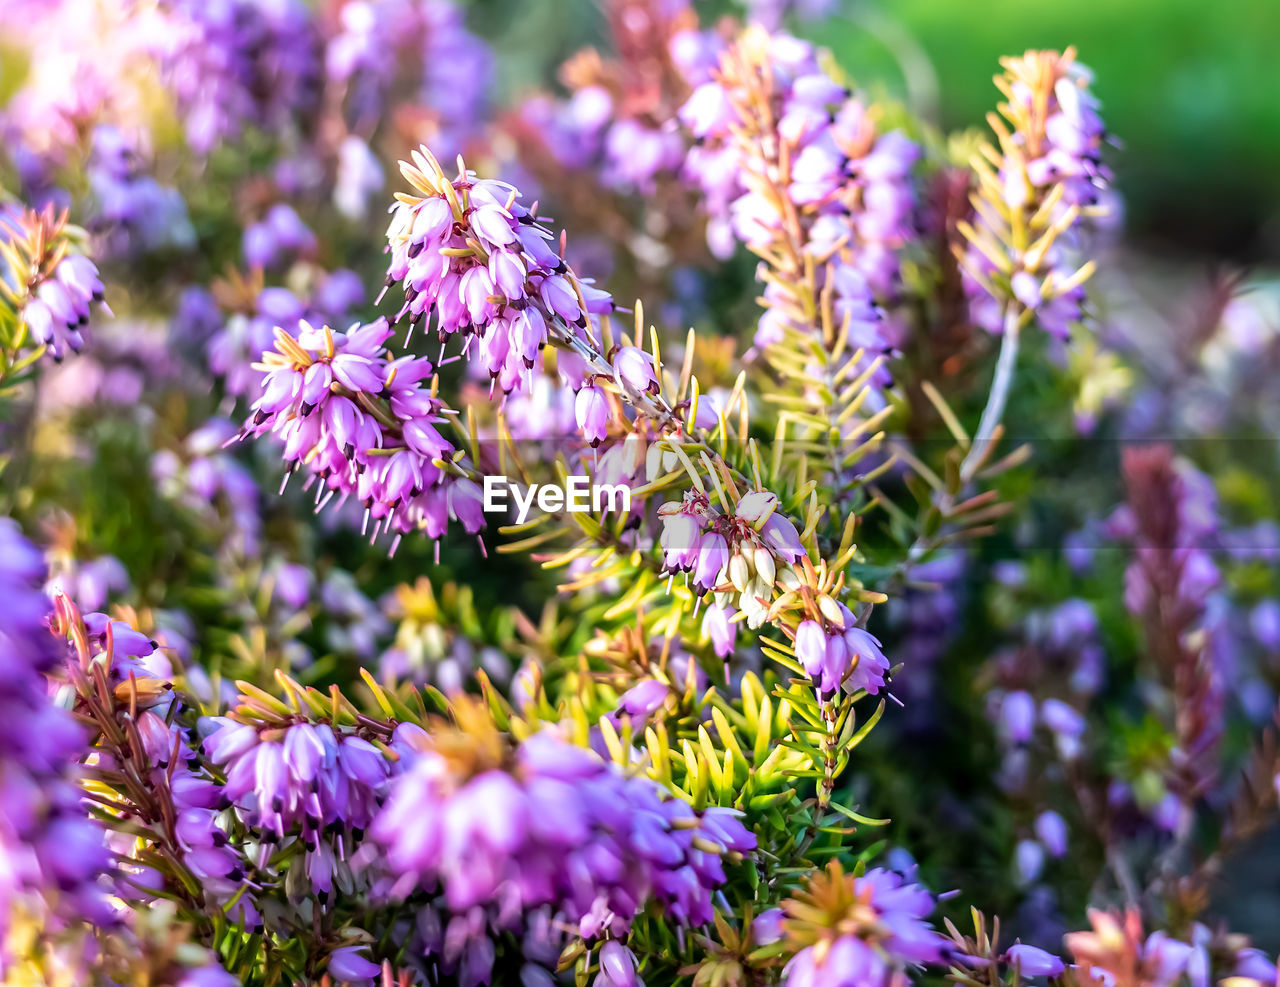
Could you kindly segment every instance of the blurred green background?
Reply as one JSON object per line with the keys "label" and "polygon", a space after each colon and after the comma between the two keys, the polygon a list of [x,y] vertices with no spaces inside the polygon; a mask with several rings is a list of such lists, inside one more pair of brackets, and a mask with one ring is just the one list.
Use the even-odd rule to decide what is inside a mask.
{"label": "blurred green background", "polygon": [[[840,0],[836,14],[824,22],[796,25],[797,32],[831,49],[842,66],[862,83],[886,82],[900,93],[936,86],[939,120],[947,128],[981,124],[998,96],[991,82],[1001,56],[1030,48],[1076,46],[1081,60],[1093,69],[1104,116],[1121,146],[1112,153],[1117,185],[1124,198],[1129,242],[1151,253],[1214,258],[1245,264],[1280,263],[1280,0],[935,0]],[[479,31],[497,37],[503,86],[512,94],[551,77],[560,59],[585,44],[600,44],[605,23],[594,0],[477,0],[472,22]],[[704,23],[736,7],[717,0],[697,3]]]}

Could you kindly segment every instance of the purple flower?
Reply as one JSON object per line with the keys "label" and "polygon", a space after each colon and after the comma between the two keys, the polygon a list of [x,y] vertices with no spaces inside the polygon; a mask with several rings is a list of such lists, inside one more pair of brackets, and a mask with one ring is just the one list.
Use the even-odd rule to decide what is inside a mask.
{"label": "purple flower", "polygon": [[1275,982],[1277,975],[1276,965],[1269,960],[1261,950],[1254,948],[1246,948],[1237,953],[1234,974],[1238,976],[1258,981],[1265,984],[1270,984]]}
{"label": "purple flower", "polygon": [[1049,853],[1056,858],[1063,857],[1067,851],[1068,841],[1068,832],[1066,824],[1061,815],[1052,810],[1045,810],[1035,821],[1035,830],[1037,838]]}
{"label": "purple flower", "polygon": [[620,348],[614,356],[612,361],[615,378],[621,387],[630,387],[638,391],[657,390],[657,381],[654,375],[652,356],[637,347],[625,346]]}
{"label": "purple flower", "polygon": [[784,932],[783,926],[784,914],[781,908],[771,908],[763,911],[752,920],[752,936],[757,944],[763,946],[777,942],[783,938]]}
{"label": "purple flower", "polygon": [[864,690],[871,695],[876,695],[885,684],[885,675],[890,666],[888,660],[881,650],[880,641],[866,631],[853,625],[854,616],[846,610],[845,619],[850,628],[845,631],[844,638],[851,659],[854,663],[851,673],[844,680],[844,689],[849,692]]}
{"label": "purple flower", "polygon": [[702,537],[701,519],[694,513],[680,509],[662,514],[662,532],[660,536],[660,546],[664,552],[664,565],[669,569],[675,571],[691,571],[698,561]]}
{"label": "purple flower", "polygon": [[[0,880],[0,939],[6,937],[13,907],[19,898],[52,926],[64,921],[109,922],[110,913],[95,880],[112,864],[101,827],[88,816],[75,783],[87,740],[81,729],[62,708],[51,704],[46,677],[60,657],[45,623],[51,608],[41,589],[44,576],[44,559],[10,519],[0,517],[0,599],[4,600],[5,619],[0,622],[0,858],[4,863]],[[0,971],[7,958],[0,953]]]}
{"label": "purple flower", "polygon": [[1077,738],[1083,733],[1084,721],[1080,714],[1070,706],[1058,699],[1050,698],[1042,703],[1040,713],[1043,722],[1049,730],[1060,737]]}
{"label": "purple flower", "polygon": [[1037,880],[1043,870],[1044,862],[1044,850],[1042,846],[1033,840],[1020,840],[1014,849],[1015,871],[1019,884],[1027,885]]}
{"label": "purple flower", "polygon": [[829,635],[818,621],[805,620],[798,626],[795,636],[795,654],[808,675],[818,683],[820,691],[829,693],[838,687],[848,663],[847,647],[841,635]]}
{"label": "purple flower", "polygon": [[1033,734],[1036,717],[1036,709],[1034,700],[1028,693],[1019,690],[1005,694],[1000,706],[999,721],[1006,738],[1014,744],[1028,743]]}
{"label": "purple flower", "polygon": [[635,954],[616,940],[608,940],[601,946],[599,958],[600,974],[592,987],[637,987],[641,982],[637,976]]}
{"label": "purple flower", "polygon": [[764,543],[772,552],[787,562],[795,562],[806,554],[795,525],[786,517],[774,511],[768,518],[761,529],[761,536]]}
{"label": "purple flower", "polygon": [[519,744],[511,770],[488,769],[471,776],[457,776],[447,760],[428,746],[393,784],[389,800],[373,826],[373,835],[387,848],[387,861],[401,893],[417,886],[440,886],[450,908],[460,913],[486,902],[503,902],[505,907],[527,910],[549,904],[578,926],[582,936],[623,935],[648,898],[656,899],[676,922],[698,924],[711,919],[710,890],[724,880],[721,853],[745,853],[755,847],[754,838],[728,810],[710,809],[697,813],[684,802],[668,800],[658,785],[645,777],[625,775],[587,750],[570,746],[545,731]]}
{"label": "purple flower", "polygon": [[[430,320],[442,342],[456,334],[476,338],[476,344],[464,348],[505,394],[531,387],[532,369],[551,332],[563,339],[581,336],[590,319],[612,310],[612,298],[574,275],[550,244],[551,235],[520,202],[516,188],[464,172],[450,182],[425,148],[414,154],[414,165],[401,165],[419,195],[398,200],[387,235],[391,257],[388,284],[402,282],[406,298],[397,318],[409,317],[415,324]],[[580,375],[567,382],[577,387]]]}
{"label": "purple flower", "polygon": [[359,946],[346,946],[333,950],[328,959],[327,972],[337,983],[365,984],[379,976],[382,968],[377,964],[372,962],[363,954],[364,948]]}
{"label": "purple flower", "polygon": [[710,639],[714,650],[718,657],[727,659],[733,654],[737,633],[737,624],[731,621],[729,613],[724,607],[712,604],[705,610],[702,628]]}
{"label": "purple flower", "polygon": [[671,692],[670,686],[666,683],[655,679],[648,679],[634,686],[622,695],[619,700],[618,711],[641,721],[647,719],[664,705]]}
{"label": "purple flower", "polygon": [[1039,976],[1054,977],[1062,974],[1065,968],[1063,961],[1058,957],[1044,950],[1034,946],[1017,942],[1005,952],[1005,961],[1011,964],[1016,963],[1022,976],[1035,977]]}
{"label": "purple flower", "polygon": [[704,592],[712,589],[719,581],[720,574],[729,562],[730,554],[728,543],[724,536],[712,531],[701,538],[698,545],[698,555],[690,581],[691,585]]}
{"label": "purple flower", "polygon": [[579,390],[575,399],[575,415],[577,424],[584,437],[590,441],[593,447],[599,445],[607,436],[610,415],[608,402],[603,390],[596,386],[588,386]]}
{"label": "purple flower", "polygon": [[185,971],[180,979],[176,982],[176,987],[235,987],[240,982],[214,961],[205,966]]}
{"label": "purple flower", "polygon": [[799,949],[783,970],[783,982],[789,987],[889,987],[902,981],[902,971],[908,966],[941,961],[945,942],[924,919],[934,908],[933,898],[926,890],[891,871],[875,868],[860,876],[847,875],[835,864],[810,879],[810,888],[784,904],[787,930],[793,940],[821,943]]}
{"label": "purple flower", "polygon": [[1269,651],[1280,650],[1280,601],[1269,599],[1260,602],[1251,611],[1249,619],[1250,629],[1255,639],[1261,646]]}

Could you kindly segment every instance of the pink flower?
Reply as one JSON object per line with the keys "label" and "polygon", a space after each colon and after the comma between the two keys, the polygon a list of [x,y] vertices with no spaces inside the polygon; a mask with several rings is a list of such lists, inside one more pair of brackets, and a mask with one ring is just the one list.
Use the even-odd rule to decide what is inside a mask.
{"label": "pink flower", "polygon": [[593,446],[598,446],[607,436],[609,420],[609,407],[607,399],[602,389],[594,385],[579,390],[575,399],[575,416],[578,427]]}
{"label": "pink flower", "polygon": [[652,356],[637,347],[627,346],[619,349],[612,361],[615,377],[620,386],[629,386],[639,391],[657,391],[657,381],[654,373]]}

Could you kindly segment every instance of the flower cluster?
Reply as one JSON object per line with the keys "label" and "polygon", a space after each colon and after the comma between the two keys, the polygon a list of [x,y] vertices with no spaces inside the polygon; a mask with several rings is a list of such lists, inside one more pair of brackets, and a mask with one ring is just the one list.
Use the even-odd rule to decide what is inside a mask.
{"label": "flower cluster", "polygon": [[675,921],[697,925],[712,919],[711,891],[726,879],[721,856],[747,853],[756,842],[731,811],[713,808],[697,812],[685,802],[664,797],[660,786],[645,778],[629,776],[590,753],[542,731],[506,752],[499,737],[458,739],[432,733],[405,773],[395,781],[385,810],[374,825],[373,835],[387,846],[388,865],[398,877],[396,888],[406,893],[416,887],[440,887],[450,908],[461,914],[480,905],[495,908],[500,916],[551,904],[586,938],[625,934],[650,897],[661,902]]}
{"label": "flower cluster", "polygon": [[694,489],[680,501],[664,504],[659,510],[663,526],[660,541],[666,570],[688,573],[690,585],[701,594],[715,592],[717,605],[723,607],[733,601],[737,610],[746,614],[748,626],[756,628],[764,622],[776,583],[780,582],[784,590],[798,589],[800,582],[792,567],[807,555],[794,524],[779,509],[776,495],[763,491],[748,492],[737,501],[732,513],[719,511],[706,495]]}
{"label": "flower cluster", "polygon": [[275,351],[265,354],[263,391],[242,431],[243,435],[273,433],[284,442],[283,455],[290,474],[302,464],[318,482],[316,500],[321,507],[334,494],[359,501],[365,507],[365,526],[373,519],[375,536],[383,529],[401,534],[419,529],[438,539],[452,520],[460,521],[469,533],[483,526],[479,487],[467,477],[451,475],[439,463],[450,458],[454,447],[438,432],[442,406],[428,384],[434,368],[427,360],[411,357],[389,359],[384,346],[392,331],[383,318],[366,325],[355,324],[345,334],[303,323],[297,336],[277,329]]}
{"label": "flower cluster", "polygon": [[316,27],[308,7],[299,0],[291,0],[265,5],[247,0],[233,0],[212,4],[194,0],[165,0],[160,4],[158,23],[148,42],[161,66],[165,81],[180,109],[189,145],[200,153],[210,152],[224,140],[236,140],[247,126],[269,129],[284,126],[318,99],[321,65]]}
{"label": "flower cluster", "polygon": [[[10,519],[0,519],[0,595],[6,602],[0,634],[0,804],[0,943],[6,939],[11,918],[23,910],[51,919],[54,927],[80,919],[107,924],[112,916],[96,880],[111,864],[102,829],[89,819],[72,769],[85,745],[82,731],[65,711],[50,703],[44,675],[55,668],[59,653],[44,624],[51,608],[42,591],[45,568],[43,557]],[[9,957],[0,949],[0,973]]]}
{"label": "flower cluster", "polygon": [[15,214],[6,210],[0,218],[0,302],[12,308],[19,325],[3,343],[8,364],[12,364],[29,337],[57,361],[69,352],[78,352],[84,343],[83,329],[89,318],[92,304],[103,302],[104,289],[95,264],[82,254],[72,252],[65,214],[58,216],[50,207],[42,212],[25,211]]}
{"label": "flower cluster", "polygon": [[[873,111],[822,70],[811,46],[794,38],[750,31],[724,56],[714,79],[697,87],[680,116],[700,143],[690,151],[685,170],[702,188],[713,214],[709,236],[726,244],[731,236],[744,243],[783,276],[766,278],[765,305],[756,344],[762,347],[783,341],[785,329],[814,333],[817,294],[831,292],[834,320],[847,345],[879,354],[896,344],[875,301],[893,300],[898,276],[898,252],[912,231],[914,200],[910,173],[919,151],[900,131],[882,132]],[[806,277],[806,267],[817,268],[821,274]]]}
{"label": "flower cluster", "polygon": [[[391,257],[388,284],[402,281],[406,298],[398,317],[431,322],[442,342],[455,334],[474,338],[474,358],[505,393],[530,387],[534,363],[549,338],[566,339],[588,332],[590,317],[613,310],[611,296],[578,279],[552,247],[551,235],[519,201],[519,192],[509,184],[478,179],[463,167],[456,179],[447,179],[436,160],[424,151],[414,155],[414,165],[401,165],[416,194],[399,194],[388,234]],[[568,356],[560,360],[561,373],[573,384],[582,379],[582,369],[570,370]]]}
{"label": "flower cluster", "polygon": [[93,229],[101,231],[107,252],[112,255],[129,255],[170,247],[189,247],[194,243],[195,235],[182,195],[173,187],[163,185],[143,171],[141,150],[116,126],[102,125],[95,129],[92,139],[92,156],[87,170],[94,204]]}
{"label": "flower cluster", "polygon": [[610,29],[617,56],[607,60],[591,49],[580,53],[564,65],[560,76],[571,92],[567,99],[555,102],[541,97],[527,102],[520,110],[523,128],[539,135],[546,150],[562,168],[596,173],[605,187],[654,196],[659,181],[676,178],[685,154],[685,143],[674,122],[675,111],[695,84],[705,80],[720,43],[713,33],[699,31],[693,6],[686,1],[656,4],[642,0],[623,0],[608,11]]}
{"label": "flower cluster", "polygon": [[795,954],[783,971],[787,987],[889,987],[900,982],[901,971],[915,965],[940,962],[945,954],[945,941],[927,924],[926,917],[935,907],[931,893],[892,871],[876,868],[858,876],[847,873],[834,861],[824,870],[813,875],[804,889],[782,905],[786,915],[782,928]]}
{"label": "flower cluster", "polygon": [[[906,103],[777,26],[830,12],[830,0],[602,0],[599,43],[559,67],[564,95],[490,113],[497,43],[505,88],[545,66],[527,42],[559,22],[536,5],[468,30],[461,0],[12,0],[0,4],[4,65],[0,190],[0,515],[0,604],[0,979],[7,983],[436,985],[898,987],[935,978],[982,986],[1275,982],[1275,967],[1217,924],[1220,885],[1279,811],[1280,749],[1269,731],[1280,673],[1280,535],[1266,491],[1274,444],[1178,449],[1216,472],[1202,475],[1167,449],[1134,449],[1134,435],[1269,434],[1280,356],[1272,303],[1243,304],[1236,278],[1216,278],[1180,332],[1151,332],[1137,290],[1123,321],[1070,348],[1109,182],[1099,110],[1074,53],[1033,52],[1005,61],[991,147],[931,120],[928,71],[894,23],[869,12],[864,25],[903,62]],[[1081,451],[999,451],[1008,396],[1031,429],[1077,416],[1096,436],[1123,441],[1128,504],[1114,515]],[[513,523],[482,531],[489,476],[517,486]],[[1015,378],[1018,339],[1035,323],[1051,356]],[[1136,909],[1067,936],[1090,905],[1122,900]],[[405,162],[386,228],[369,227],[397,157]],[[84,332],[106,279],[122,318]],[[958,889],[934,898],[917,871]],[[1101,290],[1131,278],[1132,254]]]}
{"label": "flower cluster", "polygon": [[1185,463],[1179,463],[1168,446],[1126,448],[1123,465],[1128,492],[1128,503],[1109,520],[1110,534],[1131,541],[1136,555],[1125,573],[1125,604],[1141,622],[1153,664],[1174,698],[1177,747],[1172,753],[1173,787],[1188,800],[1206,789],[1218,771],[1217,749],[1222,737],[1225,685],[1208,633],[1207,607],[1210,595],[1222,578],[1206,546],[1217,530],[1216,497],[1209,479]]}
{"label": "flower cluster", "polygon": [[151,464],[152,473],[162,491],[198,509],[221,506],[225,511],[227,524],[232,533],[229,542],[244,557],[256,557],[260,551],[261,520],[259,487],[250,471],[224,449],[237,432],[236,426],[224,418],[214,418],[192,432],[186,439],[180,452],[161,450],[153,456]]}
{"label": "flower cluster", "polygon": [[[330,724],[301,722],[286,726],[271,724],[266,728],[224,717],[211,718],[203,747],[211,760],[226,771],[225,793],[246,820],[266,838],[296,835],[314,852],[325,834],[366,830],[374,820],[391,764],[375,746],[360,737],[334,730]],[[318,891],[330,893],[329,874],[321,870],[327,856],[318,854],[319,865],[308,868]]]}
{"label": "flower cluster", "polygon": [[995,79],[1006,100],[989,120],[999,140],[999,151],[989,147],[973,163],[980,182],[974,197],[975,223],[961,226],[969,245],[962,258],[973,322],[993,332],[1009,332],[1032,316],[1049,333],[1066,339],[1071,324],[1082,317],[1083,283],[1093,269],[1074,260],[1083,229],[1100,214],[1110,175],[1100,159],[1105,131],[1089,88],[1091,77],[1070,48],[1064,53],[1041,51],[1003,60],[1005,74]]}
{"label": "flower cluster", "polygon": [[885,684],[889,663],[880,648],[880,641],[858,625],[856,616],[844,604],[837,604],[840,620],[832,620],[824,616],[823,620],[805,619],[795,631],[795,652],[806,672],[817,684],[820,693],[831,693],[841,688],[851,693],[863,691],[875,696]]}
{"label": "flower cluster", "polygon": [[[121,804],[118,823],[126,827],[133,822],[155,834],[155,840],[200,886],[210,902],[229,909],[236,919],[256,929],[262,925],[251,895],[244,894],[245,862],[239,848],[231,844],[218,814],[228,805],[223,789],[204,769],[188,728],[179,724],[184,705],[170,687],[174,669],[157,642],[124,621],[99,613],[82,614],[65,595],[56,598],[55,629],[68,639],[68,674],[80,695],[79,704],[98,730],[97,755],[91,772],[97,780],[128,770],[137,774],[137,787],[130,791],[127,804]],[[110,839],[124,860],[118,893],[128,899],[145,899],[163,876],[139,850],[136,833],[126,830]],[[85,676],[96,676],[95,667],[101,668],[102,682],[111,691],[111,703],[104,703],[100,685],[92,698]]]}
{"label": "flower cluster", "polygon": [[341,6],[338,29],[329,40],[325,52],[325,71],[329,81],[339,87],[355,134],[370,130],[385,114],[393,85],[406,66],[414,75],[423,113],[431,115],[431,143],[450,156],[463,150],[483,119],[493,72],[493,56],[487,44],[465,27],[462,7],[448,0],[355,0]]}

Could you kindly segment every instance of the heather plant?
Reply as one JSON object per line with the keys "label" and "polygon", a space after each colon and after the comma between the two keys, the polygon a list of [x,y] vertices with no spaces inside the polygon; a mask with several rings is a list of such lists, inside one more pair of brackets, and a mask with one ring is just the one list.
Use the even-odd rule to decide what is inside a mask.
{"label": "heather plant", "polygon": [[[987,133],[949,133],[803,36],[827,3],[758,3],[712,20],[690,3],[607,0],[606,48],[572,55],[557,73],[561,90],[503,102],[493,78],[504,59],[448,0],[351,0],[338,4],[54,1],[0,10],[20,68],[0,110],[0,509],[0,972],[13,984],[711,986],[1276,984],[1276,965],[1223,917],[1228,868],[1276,820],[1280,765],[1272,726],[1280,679],[1273,438],[1256,409],[1274,405],[1275,307],[1267,287],[1215,282],[1195,324],[1158,350],[1113,308],[1111,175],[1125,166],[1076,51],[1031,51],[1001,61]],[[1227,422],[1251,441],[1204,444]]]}

